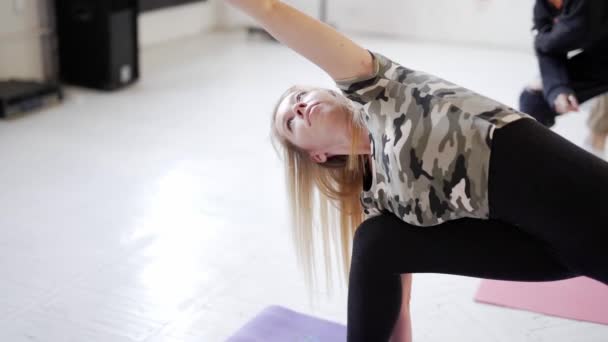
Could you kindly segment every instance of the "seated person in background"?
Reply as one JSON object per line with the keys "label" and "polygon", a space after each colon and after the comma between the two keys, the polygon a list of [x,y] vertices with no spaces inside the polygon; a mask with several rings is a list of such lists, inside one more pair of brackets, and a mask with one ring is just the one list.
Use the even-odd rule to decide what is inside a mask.
{"label": "seated person in background", "polygon": [[608,1],[602,0],[536,0],[534,11],[534,25],[533,30],[535,34],[534,45],[540,68],[541,81],[526,87],[520,97],[520,110],[536,118],[539,122],[548,127],[554,126],[556,115],[578,110],[578,104],[608,91]]}

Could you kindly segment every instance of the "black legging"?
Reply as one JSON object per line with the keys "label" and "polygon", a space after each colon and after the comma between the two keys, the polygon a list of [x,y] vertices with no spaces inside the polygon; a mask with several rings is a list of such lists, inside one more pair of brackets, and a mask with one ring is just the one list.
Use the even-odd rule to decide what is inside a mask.
{"label": "black legging", "polygon": [[387,341],[397,320],[401,302],[401,290],[400,273],[443,273],[493,279],[520,281],[546,281],[563,279],[584,275],[608,284],[608,208],[603,208],[601,198],[608,194],[608,163],[577,147],[533,120],[525,119],[511,124],[495,132],[490,167],[489,195],[491,220],[465,219],[456,220],[432,227],[419,227],[408,225],[390,213],[364,221],[355,234],[348,295],[348,341]]}

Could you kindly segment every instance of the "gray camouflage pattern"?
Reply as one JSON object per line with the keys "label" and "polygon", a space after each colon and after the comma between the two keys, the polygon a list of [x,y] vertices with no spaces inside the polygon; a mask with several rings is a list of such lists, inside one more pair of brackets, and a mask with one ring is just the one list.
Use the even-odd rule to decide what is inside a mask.
{"label": "gray camouflage pattern", "polygon": [[489,218],[488,189],[488,174],[493,132],[511,122],[530,116],[469,90],[432,75],[406,68],[377,53],[373,53],[376,73],[372,76],[335,81],[337,86],[356,108],[363,111],[366,125],[370,133],[372,157],[372,185],[370,189],[361,193],[361,202],[367,217],[376,215],[383,211],[392,212],[407,223],[419,226],[432,226],[451,220],[466,217]]}

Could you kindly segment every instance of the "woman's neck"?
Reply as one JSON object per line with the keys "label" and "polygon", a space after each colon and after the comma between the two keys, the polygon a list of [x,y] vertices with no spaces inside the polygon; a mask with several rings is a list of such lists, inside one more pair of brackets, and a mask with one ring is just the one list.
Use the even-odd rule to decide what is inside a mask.
{"label": "woman's neck", "polygon": [[371,145],[369,136],[369,132],[365,129],[355,130],[358,134],[356,144],[353,152],[353,132],[346,133],[337,138],[337,141],[328,151],[330,155],[348,155],[352,154],[357,155],[371,155]]}

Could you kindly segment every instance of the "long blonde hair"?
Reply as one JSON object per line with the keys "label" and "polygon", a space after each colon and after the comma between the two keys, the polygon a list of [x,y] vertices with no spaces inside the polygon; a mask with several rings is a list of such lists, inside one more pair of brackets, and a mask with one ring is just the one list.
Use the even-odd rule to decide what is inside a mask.
{"label": "long blonde hair", "polygon": [[279,104],[289,94],[298,88],[294,86],[287,90],[280,98],[272,114],[271,135],[273,145],[284,160],[293,239],[296,249],[297,260],[304,273],[305,279],[310,290],[315,284],[319,261],[314,252],[321,251],[325,272],[326,286],[330,287],[334,265],[342,271],[345,283],[348,279],[353,233],[363,220],[363,213],[359,198],[363,185],[364,163],[366,156],[355,154],[355,150],[360,142],[361,133],[365,130],[360,112],[355,110],[345,98],[344,109],[352,114],[351,134],[352,132],[351,153],[347,156],[335,156],[328,158],[327,162],[320,164],[311,160],[308,154],[297,147],[280,135],[274,124]]}

